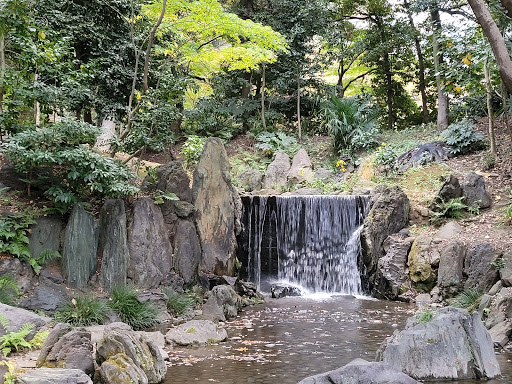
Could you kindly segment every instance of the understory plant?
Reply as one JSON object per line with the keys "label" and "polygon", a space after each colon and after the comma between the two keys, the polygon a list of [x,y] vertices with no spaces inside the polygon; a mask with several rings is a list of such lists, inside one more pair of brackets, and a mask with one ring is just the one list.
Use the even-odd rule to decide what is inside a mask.
{"label": "understory plant", "polygon": [[280,131],[276,133],[264,131],[256,137],[257,142],[254,146],[264,151],[268,155],[273,155],[277,152],[286,152],[289,156],[293,156],[299,148],[296,138],[286,135],[284,132]]}
{"label": "understory plant", "polygon": [[185,164],[187,168],[194,164],[198,161],[202,151],[204,145],[206,141],[206,138],[192,135],[187,138],[187,140],[183,145],[180,153],[183,157],[185,161]]}
{"label": "understory plant", "polygon": [[184,313],[189,309],[195,306],[197,302],[192,292],[179,293],[173,290],[169,289],[165,289],[164,292],[168,297],[167,302],[167,308],[174,316],[178,316]]}
{"label": "understory plant", "polygon": [[119,161],[94,151],[92,147],[100,133],[100,128],[71,119],[66,119],[43,128],[26,130],[14,135],[2,146],[2,150],[6,157],[12,161],[17,171],[25,175],[29,196],[32,186],[40,189],[64,211],[79,200],[88,200],[95,196],[116,198],[136,193],[139,189],[130,182],[135,176],[128,168]]}
{"label": "understory plant", "polygon": [[378,144],[377,137],[378,133],[377,124],[378,110],[368,97],[350,97],[340,98],[333,96],[324,104],[325,123],[334,141],[334,150],[338,153],[344,149],[368,149],[374,147]]}
{"label": "understory plant", "polygon": [[11,275],[5,274],[0,277],[0,303],[11,305],[14,301],[15,297],[19,294],[19,288],[17,283]]}
{"label": "understory plant", "polygon": [[8,332],[9,321],[4,316],[0,315],[0,324],[7,333],[0,337],[0,347],[5,357],[15,351],[17,352],[26,349],[40,348],[49,333],[48,331],[37,332],[30,340],[26,340],[27,336],[31,334],[35,327],[35,325],[31,323],[27,323],[21,327],[18,331],[12,331]]}
{"label": "understory plant", "polygon": [[92,325],[103,324],[104,319],[109,308],[108,304],[105,300],[87,294],[83,295],[80,294],[69,302],[64,304],[55,314],[55,320],[59,322],[66,323],[76,326],[88,326]]}
{"label": "understory plant", "polygon": [[419,322],[422,323],[430,322],[433,318],[434,316],[434,312],[432,309],[428,308],[417,312],[415,315]]}
{"label": "understory plant", "polygon": [[137,293],[134,287],[129,285],[115,287],[112,291],[112,296],[108,306],[117,313],[122,321],[137,330],[149,328],[157,323],[158,310],[154,305],[148,302],[140,302],[137,297]]}
{"label": "understory plant", "polygon": [[431,219],[432,223],[437,223],[441,222],[445,218],[453,218],[458,219],[463,217],[464,211],[468,212],[475,215],[479,214],[479,208],[475,206],[474,207],[466,205],[464,202],[464,197],[459,197],[447,201],[443,200],[435,204],[436,208],[434,215]]}
{"label": "understory plant", "polygon": [[466,119],[460,121],[449,125],[447,129],[442,132],[442,136],[447,144],[448,144],[452,153],[456,155],[467,153],[477,149],[482,148],[483,142],[482,144],[483,135],[474,130],[474,124]]}
{"label": "understory plant", "polygon": [[460,293],[455,297],[448,302],[453,306],[466,309],[470,312],[477,309],[482,293],[480,290],[474,287],[471,287],[466,289]]}

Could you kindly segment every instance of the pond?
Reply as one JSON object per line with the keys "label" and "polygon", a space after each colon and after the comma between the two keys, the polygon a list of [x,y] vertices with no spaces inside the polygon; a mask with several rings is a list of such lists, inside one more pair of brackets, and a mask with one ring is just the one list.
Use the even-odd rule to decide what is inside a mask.
{"label": "pond", "polygon": [[[406,321],[417,309],[414,305],[396,302],[383,301],[339,295],[319,297],[271,299],[262,304],[247,308],[233,321],[225,325],[231,340],[221,344],[198,348],[186,348],[176,347],[169,353],[173,365],[169,368],[165,384],[204,383],[240,384],[245,383],[270,384],[294,384],[308,376],[338,368],[357,358],[373,361],[381,342],[396,329],[402,329]],[[487,384],[512,383],[512,353],[499,353],[498,358],[504,377],[500,380],[490,380]],[[459,384],[476,383],[480,381],[458,381]]]}

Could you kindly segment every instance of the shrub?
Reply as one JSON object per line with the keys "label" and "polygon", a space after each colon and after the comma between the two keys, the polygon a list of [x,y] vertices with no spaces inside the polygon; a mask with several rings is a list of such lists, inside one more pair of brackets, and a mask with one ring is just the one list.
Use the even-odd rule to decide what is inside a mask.
{"label": "shrub", "polygon": [[175,316],[183,314],[187,309],[194,307],[196,303],[196,299],[192,295],[190,292],[183,294],[178,293],[170,289],[166,289],[164,292],[168,298],[167,303],[167,307],[170,312]]}
{"label": "shrub", "polygon": [[449,301],[449,304],[456,307],[468,309],[466,310],[470,311],[475,310],[479,303],[482,293],[476,288],[472,287],[465,290]]}
{"label": "shrub", "polygon": [[95,195],[115,198],[136,193],[139,189],[129,182],[136,176],[127,167],[118,161],[91,150],[100,132],[100,128],[74,120],[67,119],[45,128],[27,130],[14,135],[3,146],[4,153],[14,164],[17,171],[27,175],[27,182],[31,185],[41,188],[47,196],[53,199],[55,203],[66,209],[80,199],[87,199]]}
{"label": "shrub", "polygon": [[442,132],[442,136],[444,137],[445,141],[450,147],[451,152],[454,154],[464,154],[480,148],[482,147],[482,143],[483,135],[474,131],[474,124],[466,119],[456,123],[450,124],[448,128]]}
{"label": "shrub", "polygon": [[103,300],[90,295],[79,295],[70,302],[63,305],[55,314],[55,320],[57,321],[71,324],[75,326],[86,326],[99,324],[103,324],[103,323],[108,307],[107,303]]}
{"label": "shrub", "polygon": [[374,161],[374,165],[393,166],[396,161],[399,155],[397,151],[391,146],[386,145],[386,143],[382,143],[379,147],[376,155]]}
{"label": "shrub", "polygon": [[117,313],[122,321],[137,330],[149,328],[157,323],[157,319],[158,311],[156,307],[150,303],[146,302],[141,303],[137,298],[137,293],[133,286],[129,285],[116,287],[112,290],[112,298],[108,306]]}
{"label": "shrub", "polygon": [[182,148],[180,152],[184,157],[187,168],[191,165],[196,163],[199,159],[204,145],[206,141],[206,138],[193,135],[188,137]]}
{"label": "shrub", "polygon": [[330,133],[334,139],[334,148],[337,153],[344,149],[367,149],[376,146],[377,142],[376,137],[378,133],[377,126],[377,109],[370,101],[367,97],[363,98],[354,97],[344,98],[339,98],[333,95],[324,106],[325,121]]}
{"label": "shrub", "polygon": [[273,132],[264,132],[256,137],[257,143],[254,145],[258,148],[262,150],[267,154],[272,155],[278,152],[285,152],[292,157],[299,148],[297,141],[294,137],[288,136],[283,132],[271,133]]}

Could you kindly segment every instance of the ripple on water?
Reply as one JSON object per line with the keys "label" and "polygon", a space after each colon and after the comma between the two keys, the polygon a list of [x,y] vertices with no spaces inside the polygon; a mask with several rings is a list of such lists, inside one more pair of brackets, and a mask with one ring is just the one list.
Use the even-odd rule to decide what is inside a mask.
{"label": "ripple on water", "polygon": [[[247,308],[233,321],[225,325],[231,340],[217,345],[195,348],[175,348],[169,354],[173,365],[169,368],[165,384],[205,383],[239,384],[244,383],[267,384],[294,384],[308,376],[338,368],[359,357],[372,361],[382,341],[397,329],[401,329],[415,310],[414,306],[403,303],[363,299],[347,296],[272,299],[263,304]],[[487,381],[486,384],[512,383],[512,354],[503,354],[497,356],[505,379]],[[480,381],[459,381],[458,384],[475,384]]]}

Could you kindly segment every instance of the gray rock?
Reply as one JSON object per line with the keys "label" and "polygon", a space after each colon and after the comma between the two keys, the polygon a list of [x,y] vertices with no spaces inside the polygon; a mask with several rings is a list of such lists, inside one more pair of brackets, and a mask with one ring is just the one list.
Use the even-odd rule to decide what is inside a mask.
{"label": "gray rock", "polygon": [[181,162],[177,161],[172,161],[166,164],[158,166],[155,170],[154,178],[149,174],[145,179],[142,188],[150,192],[154,192],[159,191],[167,193],[173,193],[177,195],[180,200],[192,203],[192,192],[190,186],[190,179]]}
{"label": "gray rock", "polygon": [[411,281],[415,283],[419,283],[425,286],[429,291],[435,282],[436,276],[434,267],[434,261],[432,257],[433,252],[432,241],[432,237],[425,235],[419,235],[414,241],[408,256],[409,273]]}
{"label": "gray rock", "polygon": [[457,198],[462,197],[462,189],[459,181],[457,177],[453,175],[449,175],[441,187],[437,195],[434,199],[432,205],[429,207],[434,211],[439,211],[438,205],[443,202],[447,202],[453,199]]}
{"label": "gray rock", "polygon": [[96,270],[98,236],[97,225],[94,216],[87,212],[80,204],[76,204],[73,209],[66,228],[65,237],[62,255],[62,272],[69,286],[76,288],[85,287],[89,279]]}
{"label": "gray rock", "polygon": [[437,281],[440,288],[445,291],[448,295],[452,295],[457,292],[463,281],[463,268],[466,249],[463,242],[457,240],[449,242],[442,247],[440,251],[440,262],[438,272],[438,277]]}
{"label": "gray rock", "polygon": [[491,198],[485,187],[485,181],[483,177],[471,171],[466,177],[463,185],[462,186],[463,195],[465,198],[465,203],[469,206],[475,206],[479,208],[487,208],[491,206]]}
{"label": "gray rock", "polygon": [[[136,332],[132,331],[128,325],[121,323],[113,323],[104,328],[104,336],[97,345],[96,361],[101,370],[102,365],[106,362],[107,364],[103,371],[112,371],[116,366],[115,361],[121,359],[125,364],[122,368],[130,366],[138,373],[143,372],[147,381],[138,381],[149,383],[158,383],[162,381],[166,374],[167,368],[158,347],[152,342]],[[121,354],[122,357],[114,357]]]}
{"label": "gray rock", "polygon": [[45,341],[37,361],[37,367],[45,367],[54,368],[56,367],[70,369],[79,369],[90,376],[94,371],[93,346],[91,340],[91,333],[82,328],[80,328],[63,333],[65,327],[58,327],[53,330],[51,334]]}
{"label": "gray rock", "polygon": [[466,310],[450,307],[446,307],[438,311],[430,322],[421,322],[414,317],[409,320],[406,327],[403,331],[397,331],[390,337],[386,339],[377,353],[377,360],[387,363],[396,370],[403,372],[418,380],[439,379],[458,379],[493,378],[500,375],[500,369],[494,353],[492,340],[476,312],[470,316]]}
{"label": "gray rock", "polygon": [[194,223],[184,220],[179,220],[176,226],[175,245],[175,252],[173,258],[173,263],[175,271],[183,278],[185,284],[189,284],[197,280],[198,269],[201,259],[201,244]]}
{"label": "gray rock", "polygon": [[294,184],[299,184],[303,182],[313,180],[313,173],[311,161],[307,153],[304,149],[300,149],[295,155],[292,160],[292,164],[287,174],[287,182]]}
{"label": "gray rock", "polygon": [[160,286],[163,287],[168,287],[172,289],[174,291],[179,293],[183,293],[184,291],[184,282],[183,278],[173,271],[170,271],[165,278],[161,281]]}
{"label": "gray rock", "polygon": [[419,294],[415,297],[415,301],[418,305],[422,306],[423,305],[427,305],[432,303],[432,298],[430,294],[428,293],[422,293],[424,294]]}
{"label": "gray rock", "polygon": [[174,209],[177,216],[177,217],[182,218],[186,218],[190,216],[194,213],[194,205],[188,202],[184,201],[176,201],[172,204],[174,204]]}
{"label": "gray rock", "polygon": [[143,370],[133,362],[133,360],[124,353],[118,353],[111,356],[105,361],[101,365],[98,371],[100,382],[104,384],[130,383],[137,384],[148,384],[149,382],[147,376]]}
{"label": "gray rock", "polygon": [[462,231],[462,227],[455,221],[451,221],[442,226],[438,231],[435,236],[435,238],[446,240],[449,240],[457,236]]}
{"label": "gray rock", "polygon": [[[294,191],[289,194],[291,195],[322,195],[323,193],[321,189],[313,188],[299,188],[301,189],[294,190]],[[286,193],[282,195],[284,196],[287,195]]]}
{"label": "gray rock", "polygon": [[220,308],[222,309],[226,319],[234,318],[238,314],[238,310],[241,309],[241,305],[242,301],[240,297],[231,286],[227,285],[218,285],[213,288],[210,293],[211,297],[213,297]]}
{"label": "gray rock", "polygon": [[504,254],[503,257],[503,264],[504,268],[500,269],[499,272],[502,285],[507,287],[512,286],[512,251],[508,251],[510,252]]}
{"label": "gray rock", "polygon": [[492,245],[488,243],[481,243],[474,246],[467,251],[465,262],[465,272],[468,276],[464,286],[465,289],[472,287],[482,291],[488,291],[499,279],[499,271],[493,264],[499,256]]}
{"label": "gray rock", "polygon": [[403,373],[393,369],[389,365],[382,362],[368,362],[362,359],[356,359],[343,367],[338,369],[303,379],[297,384],[387,384],[418,384],[420,383]]}
{"label": "gray rock", "polygon": [[512,319],[508,319],[504,321],[497,324],[490,329],[489,328],[489,333],[494,344],[496,346],[500,348],[504,348],[507,343],[509,342],[509,338],[512,332]]}
{"label": "gray rock", "polygon": [[281,298],[291,296],[302,296],[304,293],[299,287],[282,283],[275,283],[277,284],[272,284],[270,289],[271,291],[272,298]]}
{"label": "gray rock", "polygon": [[38,368],[40,369],[31,370],[24,372],[17,378],[16,383],[21,384],[92,384],[92,381],[89,376],[82,371],[78,369],[45,368]]}
{"label": "gray rock", "polygon": [[291,166],[289,156],[285,153],[279,152],[275,154],[275,158],[272,162],[267,168],[264,178],[263,184],[265,189],[278,189],[283,186],[287,184],[287,175],[289,171]]}
{"label": "gray rock", "polygon": [[38,285],[24,298],[20,301],[19,305],[24,308],[31,310],[38,311],[42,310],[52,315],[59,307],[63,303],[68,301],[69,295],[68,289],[63,285],[54,283],[51,279],[44,277],[40,277]]}
{"label": "gray rock", "polygon": [[34,285],[38,282],[35,274],[33,270],[27,262],[21,262],[17,257],[8,257],[0,259],[0,275],[4,275],[4,274],[12,276],[18,285],[21,292],[25,293],[33,289]]}
{"label": "gray rock", "polygon": [[404,237],[398,236],[389,236],[384,242],[383,246],[385,255],[379,259],[377,269],[375,284],[371,296],[390,299],[397,299],[400,294],[402,286],[408,281],[407,260],[408,254],[414,239],[410,237],[402,238]]}
{"label": "gray rock", "polygon": [[493,296],[497,294],[503,287],[503,285],[501,281],[498,281],[492,286],[488,293],[491,296]]}
{"label": "gray rock", "polygon": [[157,319],[159,323],[170,321],[173,317],[168,313],[167,306],[167,302],[168,298],[166,294],[161,292],[150,291],[148,292],[143,292],[137,295],[137,300],[142,303],[146,302],[151,303],[151,305],[155,307],[158,311]]}
{"label": "gray rock", "polygon": [[501,322],[505,321],[507,318],[512,319],[512,287],[504,287],[495,295],[491,304],[489,312],[486,321],[486,327],[491,328]]}
{"label": "gray rock", "polygon": [[481,318],[483,318],[487,308],[487,312],[489,310],[492,303],[492,296],[488,295],[489,294],[485,294],[480,298],[480,302],[478,308],[478,313],[480,314]]}
{"label": "gray rock", "polygon": [[126,280],[129,258],[129,254],[127,240],[127,222],[124,202],[120,199],[110,199],[105,202],[100,212],[98,254],[101,259],[100,278],[100,284],[107,292],[111,292],[114,287],[126,285]]}
{"label": "gray rock", "polygon": [[314,178],[321,180],[326,180],[330,179],[334,176],[331,171],[328,170],[324,168],[320,167],[315,172]]}
{"label": "gray rock", "polygon": [[235,264],[237,243],[236,236],[240,229],[241,202],[240,197],[231,183],[227,154],[221,140],[217,138],[209,138],[205,144],[199,161],[194,171],[193,195],[195,208],[197,213],[196,224],[202,248],[202,254],[201,269],[206,272],[212,272],[218,275],[233,275]]}
{"label": "gray rock", "polygon": [[252,192],[261,189],[263,185],[263,175],[260,171],[252,169],[247,169],[240,174],[237,179],[239,184],[242,188],[248,192]]}
{"label": "gray rock", "polygon": [[130,259],[127,273],[127,277],[131,279],[136,286],[145,289],[156,288],[167,275],[171,268],[172,254],[172,248],[164,221],[162,213],[150,198],[146,197],[135,200],[133,211],[133,221],[129,227],[128,236],[128,243]]}
{"label": "gray rock", "polygon": [[384,241],[388,236],[401,230],[406,224],[408,220],[409,208],[409,200],[406,194],[398,187],[378,186],[374,191],[371,202],[371,208],[365,220],[361,236],[361,240],[363,259],[364,264],[367,270],[367,276],[371,289],[375,282],[378,261],[384,254]]}
{"label": "gray rock", "polygon": [[[51,321],[51,319],[47,317],[38,315],[36,313],[20,308],[14,307],[4,304],[0,303],[0,315],[7,319],[8,323],[7,330],[10,332],[16,332],[20,330],[25,324],[29,323],[34,324],[35,329],[27,336],[29,340],[37,331],[39,329]],[[0,327],[0,337],[6,334],[4,327]]]}
{"label": "gray rock", "polygon": [[40,256],[41,252],[48,250],[51,251],[59,251],[60,247],[60,236],[62,228],[62,221],[56,217],[43,217],[35,219],[35,224],[31,228],[29,239],[29,247],[32,257],[36,258]]}
{"label": "gray rock", "polygon": [[226,330],[217,326],[214,322],[207,320],[192,320],[169,330],[166,335],[166,342],[170,344],[174,344],[186,346],[187,345],[205,345],[223,341],[227,339],[227,334]]}

